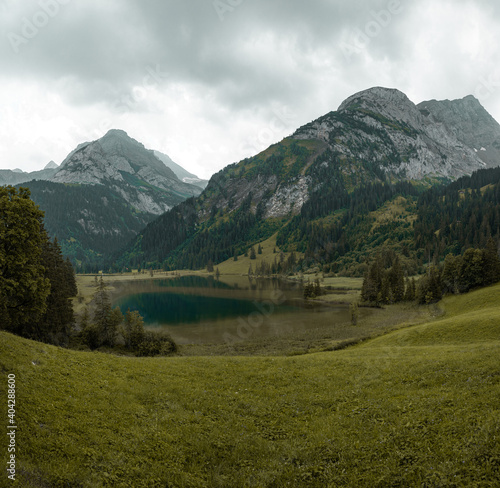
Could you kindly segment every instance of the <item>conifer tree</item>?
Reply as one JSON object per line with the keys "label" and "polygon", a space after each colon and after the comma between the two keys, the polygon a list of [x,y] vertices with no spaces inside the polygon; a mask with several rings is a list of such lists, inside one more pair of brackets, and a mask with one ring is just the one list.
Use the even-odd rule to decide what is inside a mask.
{"label": "conifer tree", "polygon": [[123,317],[118,307],[113,310],[111,306],[111,303],[107,289],[105,284],[101,276],[97,290],[94,296],[95,309],[94,314],[94,321],[98,332],[100,345],[111,347],[115,345],[118,332],[118,327],[122,321]]}
{"label": "conifer tree", "polygon": [[500,259],[498,251],[498,246],[494,239],[490,237],[487,242],[486,246],[484,250],[484,285],[490,285],[496,283],[500,280]]}
{"label": "conifer tree", "polygon": [[43,224],[43,213],[31,199],[29,190],[25,188],[16,189],[10,186],[0,188],[0,327],[22,336],[35,339],[41,337],[38,323],[43,316],[47,309],[47,298],[50,292],[50,282],[45,273],[45,269],[41,261],[43,247],[48,239]]}
{"label": "conifer tree", "polygon": [[57,239],[52,242],[48,241],[43,245],[42,262],[45,268],[45,275],[50,282],[51,286],[50,292],[47,298],[47,309],[44,315],[39,322],[39,340],[59,344],[66,344],[69,338],[72,326],[74,323],[74,316],[71,298],[77,295],[77,291],[76,282],[72,266],[69,261],[64,259],[59,245]]}
{"label": "conifer tree", "polygon": [[392,294],[392,298],[395,303],[401,302],[404,298],[405,287],[403,270],[400,263],[399,257],[396,255],[393,262],[392,267],[389,273],[390,286]]}

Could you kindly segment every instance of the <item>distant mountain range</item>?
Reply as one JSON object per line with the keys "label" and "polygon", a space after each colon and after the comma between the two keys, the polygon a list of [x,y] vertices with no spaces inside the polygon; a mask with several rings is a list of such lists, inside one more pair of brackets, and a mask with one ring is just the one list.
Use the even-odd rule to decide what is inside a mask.
{"label": "distant mountain range", "polygon": [[203,189],[208,185],[208,180],[204,180],[199,178],[195,175],[189,172],[171,160],[169,156],[158,151],[154,151],[155,156],[163,162],[166,166],[170,168],[179,179],[184,182],[198,186]]}
{"label": "distant mountain range", "polygon": [[297,129],[294,134],[253,157],[227,167],[212,177],[208,183],[183,169],[162,153],[149,150],[121,130],[112,130],[99,140],[80,144],[58,167],[53,161],[39,172],[0,171],[0,184],[22,184],[31,188],[33,198],[46,213],[46,225],[51,235],[57,235],[64,251],[81,270],[96,270],[102,267],[161,266],[177,268],[200,268],[210,261],[217,263],[243,252],[250,246],[275,234],[282,249],[302,251],[313,260],[318,256],[336,268],[354,266],[378,245],[387,241],[387,236],[374,223],[377,218],[373,213],[401,197],[401,223],[385,223],[397,241],[394,246],[417,253],[410,236],[416,217],[418,195],[426,188],[438,183],[450,182],[479,170],[500,166],[500,126],[473,95],[460,100],[428,101],[416,105],[403,93],[395,89],[376,87],[350,96],[339,108]]}
{"label": "distant mountain range", "polygon": [[[118,250],[137,234],[147,223],[184,200],[201,194],[204,181],[189,173],[162,154],[163,159],[173,166],[173,170],[155,155],[154,151],[148,149],[121,130],[112,130],[99,140],[81,144],[66,157],[59,167],[52,160],[43,170],[29,173],[6,170],[0,171],[0,184],[6,184],[27,186],[31,189],[33,199],[46,213],[46,227],[50,234],[58,237],[64,253],[72,259],[79,269],[101,269],[105,258]],[[177,171],[185,181],[190,178],[195,184],[184,181],[177,176]]]}
{"label": "distant mountain range", "polygon": [[[184,267],[204,267],[208,261],[217,263],[243,252],[251,245],[276,233],[280,246],[304,251],[315,245],[309,241],[316,229],[309,224],[316,221],[318,246],[334,250],[327,255],[330,261],[351,250],[354,244],[345,245],[348,230],[362,239],[367,237],[370,227],[360,232],[352,227],[355,219],[376,210],[401,193],[414,205],[419,191],[436,183],[449,182],[478,170],[499,165],[500,126],[473,96],[461,100],[423,102],[417,106],[403,93],[394,89],[376,87],[350,96],[338,109],[300,128],[291,136],[253,157],[227,167],[213,176],[203,194],[193,201],[184,202],[149,224],[119,261],[120,266],[128,265]],[[403,236],[411,232],[413,216],[400,228]]]}

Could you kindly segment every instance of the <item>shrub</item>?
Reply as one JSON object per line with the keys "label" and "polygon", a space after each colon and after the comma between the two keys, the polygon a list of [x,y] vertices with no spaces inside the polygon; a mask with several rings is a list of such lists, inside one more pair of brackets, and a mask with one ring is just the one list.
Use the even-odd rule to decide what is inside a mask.
{"label": "shrub", "polygon": [[145,331],[143,340],[139,345],[137,355],[140,356],[166,356],[177,352],[177,345],[168,333],[161,331]]}

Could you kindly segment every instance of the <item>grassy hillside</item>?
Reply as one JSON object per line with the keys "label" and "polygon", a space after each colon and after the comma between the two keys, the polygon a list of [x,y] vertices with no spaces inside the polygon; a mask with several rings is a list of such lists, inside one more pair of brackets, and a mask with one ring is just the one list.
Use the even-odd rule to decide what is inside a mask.
{"label": "grassy hillside", "polygon": [[[17,481],[8,486],[37,487],[67,486],[76,487],[282,487],[286,486],[413,487],[495,487],[500,476],[500,379],[498,358],[500,349],[500,284],[465,296],[448,298],[439,305],[446,313],[433,322],[394,332],[346,350],[293,357],[187,357],[152,359],[122,358],[102,354],[67,351],[0,333],[1,392],[5,393],[8,373],[16,373],[17,389],[18,450]],[[3,447],[1,463],[6,459]]]}
{"label": "grassy hillside", "polygon": [[[238,255],[238,260],[235,262],[233,257],[217,265],[216,266],[223,275],[247,275],[251,265],[254,271],[264,261],[271,265],[275,259],[279,262],[281,249],[276,244],[276,233],[271,237],[253,246],[256,252],[256,259],[250,259],[250,255],[249,251],[246,256],[243,254]],[[258,255],[257,250],[260,243],[262,249],[262,253]],[[289,257],[290,253],[283,253],[283,257],[285,260]]]}

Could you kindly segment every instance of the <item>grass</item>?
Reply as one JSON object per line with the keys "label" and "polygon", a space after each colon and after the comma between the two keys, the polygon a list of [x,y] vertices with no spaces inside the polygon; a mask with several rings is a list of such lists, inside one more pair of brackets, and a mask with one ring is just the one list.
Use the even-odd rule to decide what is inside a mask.
{"label": "grass", "polygon": [[0,332],[0,368],[3,378],[0,388],[5,393],[7,373],[17,374],[17,481],[7,486],[38,487],[289,487],[497,487],[500,476],[500,300],[500,284],[465,296],[446,298],[439,306],[442,315],[423,324],[399,330],[343,350],[288,357],[184,357],[140,359],[64,350]]}
{"label": "grass", "polygon": [[[253,271],[264,261],[272,265],[275,259],[280,260],[280,250],[276,243],[277,234],[276,234],[266,240],[261,242],[262,254],[258,254],[257,251],[259,244],[254,245],[256,253],[256,259],[250,259],[250,252],[245,258],[244,254],[238,256],[238,260],[235,262],[233,257],[221,263],[216,266],[222,275],[247,275],[251,264]],[[285,259],[288,258],[290,253],[284,253]],[[276,253],[272,252],[276,249]]]}

